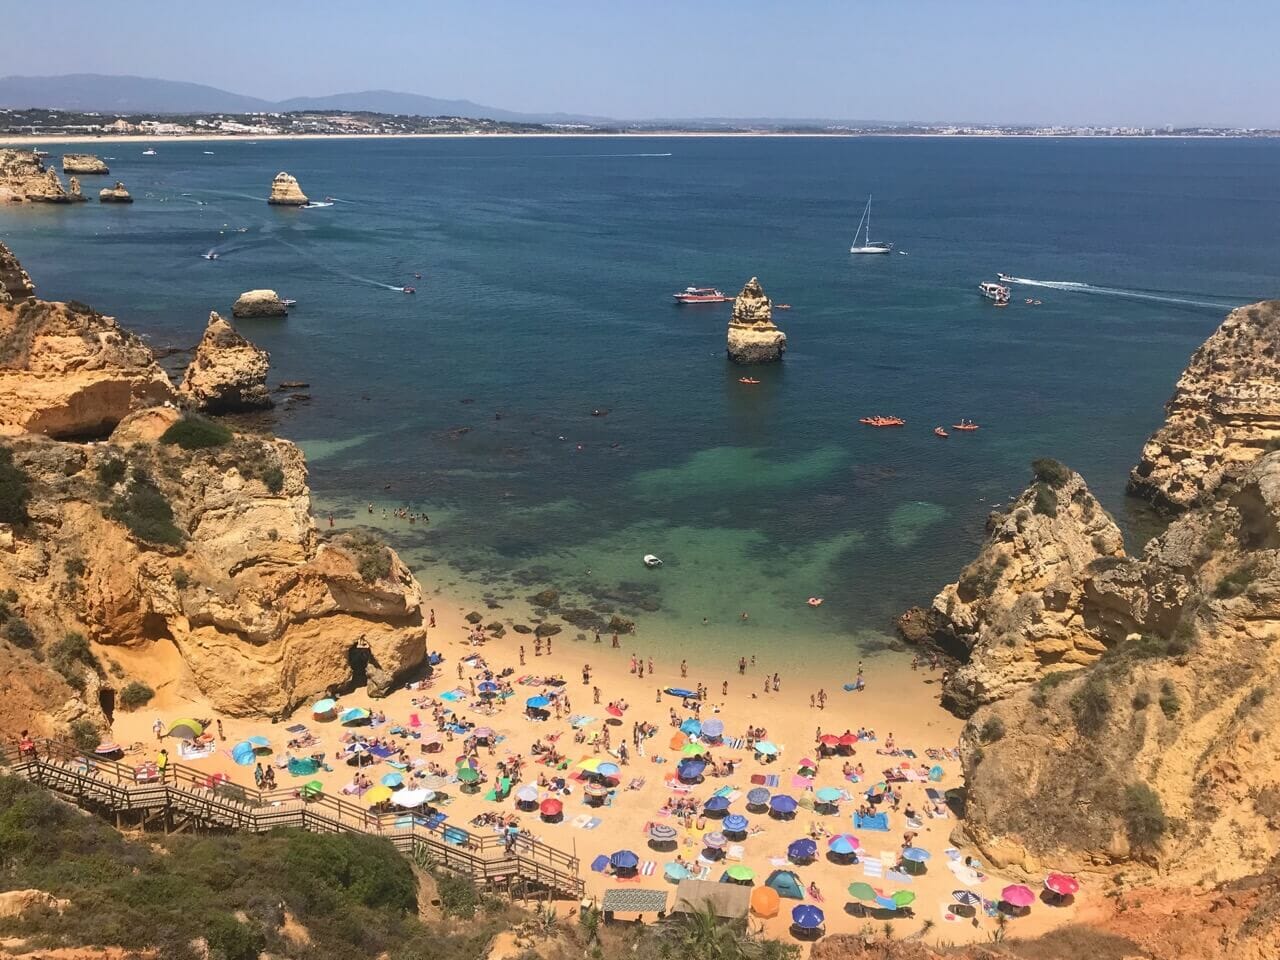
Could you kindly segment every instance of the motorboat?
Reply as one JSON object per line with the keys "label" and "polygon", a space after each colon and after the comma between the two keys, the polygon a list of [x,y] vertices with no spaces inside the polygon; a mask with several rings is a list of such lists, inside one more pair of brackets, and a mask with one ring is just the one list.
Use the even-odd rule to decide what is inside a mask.
{"label": "motorboat", "polygon": [[157,151],[153,148],[149,148],[144,150],[142,154],[144,156],[155,156]]}
{"label": "motorboat", "polygon": [[737,379],[739,383],[747,385],[755,385],[761,382],[758,378],[742,377]]}
{"label": "motorboat", "polygon": [[971,421],[962,419],[959,423],[953,424],[953,429],[959,431],[966,432],[970,432],[978,430],[979,426]]}
{"label": "motorboat", "polygon": [[933,431],[934,435],[941,438],[946,438],[950,435],[940,426],[936,426]]}
{"label": "motorboat", "polygon": [[734,299],[716,288],[710,287],[696,287],[690,286],[683,291],[672,295],[674,299],[678,304],[708,303],[726,302]]}
{"label": "motorboat", "polygon": [[298,301],[296,299],[288,298],[282,298],[280,302],[286,307],[292,307],[296,305]]}
{"label": "motorboat", "polygon": [[402,288],[402,292],[406,294],[416,294],[416,289],[411,286],[406,286]]}
{"label": "motorboat", "polygon": [[899,417],[876,415],[859,418],[859,423],[870,426],[879,428],[890,427],[899,427],[905,425],[905,420]]}
{"label": "motorboat", "polygon": [[1010,291],[1008,287],[999,283],[987,281],[980,283],[978,288],[981,295],[990,300],[999,306],[1004,306],[1009,303],[1010,295]]}
{"label": "motorboat", "polygon": [[663,566],[663,561],[655,555],[651,554],[646,554],[643,558],[644,565],[649,568],[655,568]]}
{"label": "motorboat", "polygon": [[[887,254],[893,251],[893,243],[885,241],[871,241],[869,236],[870,224],[871,196],[868,201],[853,240],[850,250],[850,254]],[[861,244],[858,240],[860,233],[863,239]]]}

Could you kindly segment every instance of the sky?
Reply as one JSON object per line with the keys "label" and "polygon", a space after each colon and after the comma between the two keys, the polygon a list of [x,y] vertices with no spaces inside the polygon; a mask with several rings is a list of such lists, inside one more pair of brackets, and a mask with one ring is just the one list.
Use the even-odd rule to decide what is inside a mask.
{"label": "sky", "polygon": [[0,74],[111,73],[191,81],[270,99],[380,88],[451,98],[527,112],[560,111],[620,118],[755,117],[1160,125],[1201,124],[1280,127],[1280,0],[662,0],[216,0],[209,2],[134,0],[62,0],[56,5],[13,2],[0,18],[5,39]]}

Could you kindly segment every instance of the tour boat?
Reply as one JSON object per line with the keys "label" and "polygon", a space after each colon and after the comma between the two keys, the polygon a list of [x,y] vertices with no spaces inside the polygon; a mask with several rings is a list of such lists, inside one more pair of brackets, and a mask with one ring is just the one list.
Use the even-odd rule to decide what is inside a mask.
{"label": "tour boat", "polygon": [[149,148],[144,150],[142,154],[144,156],[155,156],[156,152],[154,148]]}
{"label": "tour boat", "polygon": [[934,435],[942,438],[946,438],[950,435],[940,426],[936,426],[933,431]]}
{"label": "tour boat", "polygon": [[655,555],[648,554],[643,557],[643,562],[646,567],[655,568],[662,566],[663,561]]}
{"label": "tour boat", "polygon": [[994,302],[996,305],[1003,306],[1008,304],[1010,297],[1010,292],[1008,287],[998,283],[988,281],[980,283],[978,288],[981,294],[986,298]]}
{"label": "tour boat", "polygon": [[[871,241],[869,235],[870,221],[871,198],[869,194],[868,201],[853,240],[850,250],[850,254],[887,254],[893,251],[893,243],[884,241]],[[860,233],[864,241],[859,245],[858,239]]]}
{"label": "tour boat", "polygon": [[875,427],[899,427],[905,425],[905,420],[898,417],[877,415],[859,418],[859,423]]}
{"label": "tour boat", "polygon": [[953,424],[953,429],[960,431],[975,431],[979,429],[979,426],[971,421],[967,420],[961,420],[959,423]]}
{"label": "tour boat", "polygon": [[680,304],[703,303],[725,302],[733,299],[714,287],[696,287],[690,286],[683,291],[673,295],[674,300]]}

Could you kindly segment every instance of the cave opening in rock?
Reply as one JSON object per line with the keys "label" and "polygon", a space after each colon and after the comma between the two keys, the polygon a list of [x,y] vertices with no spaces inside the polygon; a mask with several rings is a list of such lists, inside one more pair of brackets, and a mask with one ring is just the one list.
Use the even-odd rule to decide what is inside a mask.
{"label": "cave opening in rock", "polygon": [[98,700],[100,708],[108,724],[113,722],[116,699],[116,692],[114,688],[104,685],[99,687],[98,696]]}
{"label": "cave opening in rock", "polygon": [[347,662],[352,674],[347,689],[352,690],[364,687],[368,681],[368,669],[371,664],[377,666],[368,643],[361,637],[355,641],[347,650]]}

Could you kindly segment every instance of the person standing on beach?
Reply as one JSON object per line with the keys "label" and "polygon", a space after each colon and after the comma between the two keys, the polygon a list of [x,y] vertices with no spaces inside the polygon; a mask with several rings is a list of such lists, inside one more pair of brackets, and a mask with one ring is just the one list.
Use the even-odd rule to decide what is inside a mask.
{"label": "person standing on beach", "polygon": [[436,628],[436,618],[434,609],[431,609],[429,616],[429,628]]}
{"label": "person standing on beach", "polygon": [[589,685],[590,681],[590,664],[584,664],[582,670],[583,685]]}
{"label": "person standing on beach", "polygon": [[681,678],[687,678],[687,660],[682,660],[680,666],[680,672]]}
{"label": "person standing on beach", "polygon": [[519,665],[524,666],[526,661],[525,660],[525,649],[523,645],[520,645],[519,650]]}
{"label": "person standing on beach", "polygon": [[638,675],[639,679],[643,679],[645,675],[645,664],[643,660],[641,660],[638,665]]}
{"label": "person standing on beach", "polygon": [[225,739],[223,728],[223,723],[220,717],[216,721],[216,727],[219,740]]}
{"label": "person standing on beach", "polygon": [[601,702],[600,699],[601,692],[599,687],[595,686],[592,690],[593,698],[593,704],[597,705]]}
{"label": "person standing on beach", "polygon": [[740,675],[745,675],[747,663],[745,657],[740,657],[738,665],[738,671]]}
{"label": "person standing on beach", "polygon": [[654,664],[652,656],[650,656],[647,663],[649,675],[654,675]]}
{"label": "person standing on beach", "polygon": [[163,735],[164,726],[161,719],[157,716],[152,728],[158,742],[162,739]]}
{"label": "person standing on beach", "polygon": [[630,664],[629,671],[632,674],[636,674],[637,662],[636,654],[632,653],[630,660]]}

